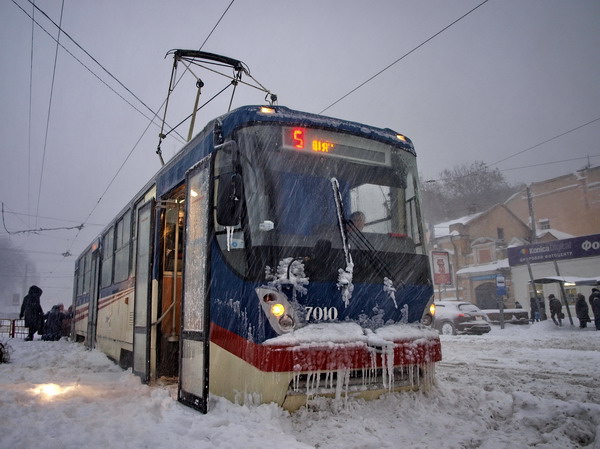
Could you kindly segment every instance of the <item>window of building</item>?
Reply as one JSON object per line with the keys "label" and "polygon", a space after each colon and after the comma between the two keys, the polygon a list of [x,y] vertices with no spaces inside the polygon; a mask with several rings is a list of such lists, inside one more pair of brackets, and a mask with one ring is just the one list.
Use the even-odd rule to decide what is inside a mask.
{"label": "window of building", "polygon": [[550,229],[550,220],[546,218],[544,219],[540,219],[539,222],[539,229],[543,230],[547,230]]}
{"label": "window of building", "polygon": [[503,228],[497,228],[497,236],[499,240],[504,240],[505,237],[504,230]]}

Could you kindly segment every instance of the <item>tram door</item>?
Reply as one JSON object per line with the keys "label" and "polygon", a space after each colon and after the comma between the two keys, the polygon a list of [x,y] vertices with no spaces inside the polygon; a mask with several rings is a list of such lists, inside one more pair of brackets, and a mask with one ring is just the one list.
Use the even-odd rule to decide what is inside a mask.
{"label": "tram door", "polygon": [[143,382],[148,382],[150,369],[150,346],[151,292],[153,241],[154,228],[153,224],[154,210],[154,199],[138,209],[137,226],[137,239],[134,316],[133,357],[133,372],[141,378]]}
{"label": "tram door", "polygon": [[188,173],[186,200],[186,213],[184,277],[184,291],[182,309],[182,330],[180,342],[180,363],[178,393],[179,401],[203,412],[207,413],[208,385],[208,375],[209,371],[208,360],[209,337],[208,278],[207,273],[209,264],[208,233],[209,201],[210,163],[206,161]]}
{"label": "tram door", "polygon": [[85,343],[86,348],[90,349],[94,349],[96,345],[96,335],[98,308],[99,286],[100,261],[99,250],[95,249],[91,255],[90,286],[89,288],[90,298],[88,310],[87,337]]}

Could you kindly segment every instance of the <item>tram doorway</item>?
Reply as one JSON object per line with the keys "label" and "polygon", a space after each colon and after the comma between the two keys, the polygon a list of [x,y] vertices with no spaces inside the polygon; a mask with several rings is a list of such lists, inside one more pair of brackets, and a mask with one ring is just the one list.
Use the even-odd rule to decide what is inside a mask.
{"label": "tram doorway", "polygon": [[182,185],[163,198],[160,204],[160,241],[159,286],[158,317],[155,323],[157,332],[156,333],[156,378],[173,378],[178,376],[179,358],[179,348],[182,301],[182,280],[184,253],[185,205],[185,185]]}

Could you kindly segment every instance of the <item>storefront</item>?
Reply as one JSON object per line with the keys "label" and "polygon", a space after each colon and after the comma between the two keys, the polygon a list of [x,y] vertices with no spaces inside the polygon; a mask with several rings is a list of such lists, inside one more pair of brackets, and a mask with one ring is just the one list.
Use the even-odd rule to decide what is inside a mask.
{"label": "storefront", "polygon": [[[588,298],[595,280],[600,280],[600,234],[591,235],[510,248],[508,248],[508,258],[512,277],[515,299],[519,301],[525,308],[529,308],[529,298],[534,295],[531,280],[537,280],[535,287],[538,296],[543,298],[548,309],[547,296],[553,294],[560,299],[563,295],[563,287],[567,302],[571,305],[579,292]],[[551,281],[552,278],[560,278],[561,282]]]}

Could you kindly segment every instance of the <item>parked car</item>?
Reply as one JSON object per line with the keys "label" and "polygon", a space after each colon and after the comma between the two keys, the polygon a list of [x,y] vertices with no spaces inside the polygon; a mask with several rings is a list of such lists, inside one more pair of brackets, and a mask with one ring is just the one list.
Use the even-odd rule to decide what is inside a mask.
{"label": "parked car", "polygon": [[473,304],[466,301],[443,301],[434,302],[436,307],[435,312],[434,327],[441,334],[445,335],[468,334],[477,334],[479,335],[490,332],[491,328],[486,315],[483,311]]}

